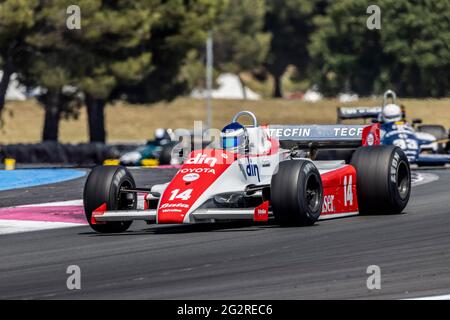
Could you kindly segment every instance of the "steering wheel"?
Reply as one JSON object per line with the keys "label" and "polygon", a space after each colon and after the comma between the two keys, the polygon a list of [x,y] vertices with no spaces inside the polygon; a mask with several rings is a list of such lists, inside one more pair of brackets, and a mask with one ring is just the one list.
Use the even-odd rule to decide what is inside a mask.
{"label": "steering wheel", "polygon": [[240,111],[233,117],[232,122],[237,122],[238,118],[240,118],[242,116],[248,116],[252,118],[253,122],[253,127],[257,127],[258,125],[257,120],[255,114],[249,111]]}

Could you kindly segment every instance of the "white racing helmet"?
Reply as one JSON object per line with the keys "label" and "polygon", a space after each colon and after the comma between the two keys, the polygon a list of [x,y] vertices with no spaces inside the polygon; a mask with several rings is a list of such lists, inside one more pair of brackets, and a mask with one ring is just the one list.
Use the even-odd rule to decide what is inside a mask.
{"label": "white racing helmet", "polygon": [[232,122],[232,123],[223,128],[221,135],[223,149],[235,153],[244,153],[248,151],[249,144],[249,140],[247,131],[245,127],[237,122]]}
{"label": "white racing helmet", "polygon": [[383,122],[388,122],[386,123],[401,121],[403,117],[401,107],[395,104],[387,104],[383,109],[382,114],[382,118]]}
{"label": "white racing helmet", "polygon": [[171,140],[172,137],[171,136],[172,131],[171,129],[157,128],[154,132],[155,140],[160,141],[167,140],[167,141]]}

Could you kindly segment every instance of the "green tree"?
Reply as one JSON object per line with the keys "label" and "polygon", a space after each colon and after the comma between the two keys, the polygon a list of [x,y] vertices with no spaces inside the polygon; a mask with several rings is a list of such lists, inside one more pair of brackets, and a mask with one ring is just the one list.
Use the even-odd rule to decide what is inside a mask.
{"label": "green tree", "polygon": [[46,111],[42,139],[57,141],[60,117],[76,116],[81,104],[82,97],[87,106],[90,142],[104,142],[106,137],[103,114],[105,102],[111,99],[113,89],[123,82],[139,81],[151,69],[151,53],[141,48],[143,43],[149,40],[151,24],[160,17],[156,9],[161,0],[119,1],[82,0],[77,3],[81,10],[81,29],[69,29],[66,23],[68,18],[67,9],[72,4],[71,0],[46,0],[39,3],[34,12],[36,28],[26,34],[25,41],[30,53],[23,62],[20,78],[25,85],[42,88],[42,94],[38,99],[43,105]]}
{"label": "green tree", "polygon": [[19,71],[19,80],[28,87],[39,87],[41,92],[38,98],[45,110],[45,117],[42,134],[42,140],[47,141],[58,141],[59,121],[61,117],[76,116],[78,110],[81,105],[79,93],[76,87],[77,79],[74,72],[77,68],[74,63],[76,56],[76,52],[71,45],[65,38],[63,34],[67,31],[66,22],[66,3],[54,0],[44,1],[40,0],[34,11],[35,27],[27,32],[25,39],[27,50],[26,59],[22,59]]}
{"label": "green tree", "polygon": [[406,1],[382,0],[379,5],[382,11],[383,24],[380,31],[381,37],[381,49],[386,58],[383,62],[383,69],[376,84],[380,93],[379,85],[392,84],[401,95],[425,97],[425,96],[440,97],[450,95],[450,0],[430,0]]}
{"label": "green tree", "polygon": [[5,0],[0,3],[0,70],[3,70],[3,75],[0,81],[0,127],[2,122],[2,111],[4,107],[7,88],[12,74],[18,71],[25,57],[29,55],[29,47],[26,42],[26,37],[30,31],[35,27],[35,11],[38,6],[38,0]]}
{"label": "green tree", "polygon": [[310,36],[315,28],[313,21],[313,17],[323,13],[329,1],[325,0],[266,0],[267,10],[265,21],[265,29],[272,34],[272,39],[270,45],[270,49],[266,65],[269,72],[274,78],[274,97],[282,97],[282,93],[281,78],[285,71],[288,65],[294,65],[298,70],[300,79],[306,78],[310,59],[309,53],[307,48]]}
{"label": "green tree", "polygon": [[115,89],[115,95],[124,97],[131,102],[154,102],[162,100],[171,100],[180,95],[188,92],[199,78],[192,80],[191,76],[201,74],[202,67],[199,63],[202,58],[203,47],[207,37],[208,32],[212,27],[215,20],[222,10],[226,0],[193,0],[189,1],[177,0],[169,0],[163,2],[160,8],[160,18],[152,27],[150,40],[143,45],[152,55],[153,67],[147,76],[137,84],[131,85],[124,84]]}
{"label": "green tree", "polygon": [[37,98],[44,108],[45,114],[42,135],[42,141],[58,141],[58,136],[60,119],[65,118],[78,117],[78,112],[82,105],[82,99],[79,92],[75,87],[69,85],[77,82],[66,69],[66,60],[62,59],[63,57],[70,59],[68,55],[52,52],[47,52],[44,54],[34,57],[32,62],[26,65],[30,68],[21,74],[22,82],[31,87],[39,87],[41,91]]}
{"label": "green tree", "polygon": [[252,71],[256,68],[261,66],[267,57],[271,38],[271,34],[263,30],[264,26],[264,20],[266,13],[266,7],[264,1],[240,0],[229,0],[226,4],[224,10],[219,16],[213,29],[215,63],[218,69],[223,72],[230,72],[238,75],[242,85],[243,97],[246,98],[245,86],[240,76],[240,72]]}
{"label": "green tree", "polygon": [[[450,38],[450,2],[443,1],[418,0],[413,2],[405,0],[380,0],[375,2],[367,0],[344,0],[334,2],[329,6],[325,16],[316,19],[318,30],[313,34],[309,50],[313,58],[314,80],[319,83],[323,92],[329,95],[335,94],[347,87],[360,94],[368,95],[374,92],[380,93],[390,86],[402,96],[443,96],[449,94],[450,82],[450,49],[448,45]],[[381,10],[381,30],[368,30],[366,23],[369,16],[366,12],[368,5],[377,4]]]}
{"label": "green tree", "polygon": [[104,123],[104,108],[106,103],[114,98],[114,91],[119,85],[136,83],[142,80],[152,69],[152,53],[144,48],[144,44],[151,40],[151,29],[153,25],[163,18],[160,13],[161,0],[115,1],[86,0],[77,2],[82,11],[81,30],[68,30],[64,32],[64,38],[70,45],[73,57],[71,64],[75,67],[67,66],[76,79],[76,86],[84,95],[84,101],[87,107],[90,142],[106,142],[106,133]]}
{"label": "green tree", "polygon": [[33,31],[27,30],[23,37],[30,54],[21,65],[20,79],[25,85],[41,88],[42,94],[39,99],[46,111],[43,133],[43,140],[57,140],[59,121],[61,117],[77,116],[82,101],[87,105],[90,140],[94,142],[104,142],[106,138],[104,123],[104,107],[106,103],[118,98],[126,98],[130,100],[155,101],[167,97],[173,97],[181,92],[176,89],[186,81],[179,77],[179,70],[187,60],[188,52],[203,42],[214,18],[218,7],[218,2],[213,0],[194,0],[190,1],[176,0],[145,0],[131,1],[81,0],[76,3],[81,8],[81,29],[70,30],[65,23],[68,17],[66,10],[73,2],[69,0],[40,0],[33,12],[35,18]]}

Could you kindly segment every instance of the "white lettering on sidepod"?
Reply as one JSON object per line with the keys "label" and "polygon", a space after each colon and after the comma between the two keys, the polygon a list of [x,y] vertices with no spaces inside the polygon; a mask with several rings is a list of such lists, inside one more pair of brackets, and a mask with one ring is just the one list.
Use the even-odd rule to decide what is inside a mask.
{"label": "white lettering on sidepod", "polygon": [[325,198],[324,199],[323,204],[322,213],[328,213],[333,212],[335,211],[334,202],[334,195],[327,195],[323,197]]}
{"label": "white lettering on sidepod", "polygon": [[181,203],[165,203],[161,205],[160,209],[171,208],[189,208],[189,205]]}
{"label": "white lettering on sidepod", "polygon": [[348,137],[361,136],[362,134],[363,129],[361,128],[351,128],[343,127],[341,128],[334,128],[334,132],[335,136],[342,137]]}
{"label": "white lettering on sidepod", "polygon": [[208,173],[215,174],[215,169],[211,168],[184,168],[180,170],[180,173],[184,174],[191,173],[201,174],[202,173]]}

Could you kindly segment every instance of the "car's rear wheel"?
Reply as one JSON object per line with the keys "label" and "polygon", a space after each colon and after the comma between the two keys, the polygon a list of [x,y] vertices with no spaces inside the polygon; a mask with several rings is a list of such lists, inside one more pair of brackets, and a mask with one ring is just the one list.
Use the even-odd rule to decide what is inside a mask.
{"label": "car's rear wheel", "polygon": [[355,167],[357,174],[357,191],[359,210],[360,214],[394,214],[401,213],[406,206],[409,200],[411,189],[411,174],[408,160],[405,154],[400,148],[389,145],[381,146],[361,147],[356,150],[351,161],[351,165]]}
{"label": "car's rear wheel", "polygon": [[99,224],[92,224],[91,219],[93,211],[99,208],[101,205],[106,204],[106,210],[132,210],[136,209],[137,197],[135,193],[126,193],[120,191],[126,188],[135,188],[135,182],[131,174],[125,167],[119,166],[100,166],[94,168],[90,173],[85,184],[83,197],[85,213],[87,219],[92,229],[101,233],[116,233],[125,231],[131,226],[132,221],[120,222],[110,222]]}
{"label": "car's rear wheel", "polygon": [[318,219],[322,210],[323,200],[323,192],[322,183],[319,171],[311,161],[303,160],[291,160],[281,162],[276,173],[272,176],[270,192],[271,205],[276,222],[282,225],[313,225]]}

